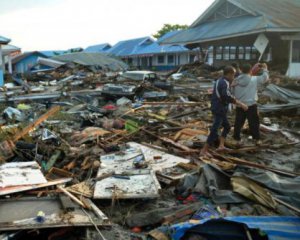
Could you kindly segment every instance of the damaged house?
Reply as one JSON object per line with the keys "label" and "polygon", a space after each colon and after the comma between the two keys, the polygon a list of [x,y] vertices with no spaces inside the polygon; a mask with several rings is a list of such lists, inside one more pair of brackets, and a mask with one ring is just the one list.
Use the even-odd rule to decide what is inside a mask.
{"label": "damaged house", "polygon": [[180,31],[179,33],[164,40],[161,44],[168,44],[175,45],[182,44],[191,49],[197,47],[204,49],[211,49],[210,54],[213,58],[213,64],[216,66],[221,66],[227,63],[248,61],[253,62],[260,60],[272,61],[273,66],[278,66],[282,70],[290,77],[300,77],[300,27],[299,23],[300,19],[300,1],[296,0],[217,0],[186,30]]}
{"label": "damaged house", "polygon": [[108,50],[107,53],[114,55],[121,58],[121,59],[134,68],[143,69],[155,70],[160,71],[173,69],[178,66],[193,62],[196,55],[195,51],[191,51],[182,45],[170,46],[163,46],[159,45],[159,42],[174,35],[180,31],[174,31],[166,34],[162,37],[156,41],[150,37],[146,37],[121,41]]}
{"label": "damaged house", "polygon": [[31,70],[32,67],[37,64],[37,61],[39,57],[46,58],[48,57],[42,53],[38,51],[34,51],[32,52],[27,52],[20,55],[15,56],[12,60],[12,64],[13,72],[18,73],[25,73]]}

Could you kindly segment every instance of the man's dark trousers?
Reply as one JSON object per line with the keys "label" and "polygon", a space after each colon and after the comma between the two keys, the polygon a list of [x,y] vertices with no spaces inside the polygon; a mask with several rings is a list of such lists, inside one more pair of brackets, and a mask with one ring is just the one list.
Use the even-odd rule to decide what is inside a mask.
{"label": "man's dark trousers", "polygon": [[259,124],[260,126],[258,112],[256,103],[253,105],[248,107],[248,110],[246,111],[239,107],[236,108],[236,114],[234,128],[234,134],[233,136],[235,140],[241,140],[240,136],[241,128],[242,128],[244,124],[246,119],[248,120],[249,127],[251,135],[252,135],[253,139],[258,140],[260,139]]}
{"label": "man's dark trousers", "polygon": [[226,137],[230,131],[230,127],[231,128],[227,118],[227,113],[225,112],[223,113],[214,113],[214,119],[213,124],[210,130],[210,133],[208,137],[207,142],[210,146],[211,145],[219,138],[218,131],[221,126],[223,127],[223,130],[221,136],[225,138],[227,138]]}

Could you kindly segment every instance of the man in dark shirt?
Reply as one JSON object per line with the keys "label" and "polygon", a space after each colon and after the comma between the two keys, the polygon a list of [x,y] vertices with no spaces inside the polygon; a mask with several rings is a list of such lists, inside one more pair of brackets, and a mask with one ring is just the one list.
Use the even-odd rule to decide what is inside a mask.
{"label": "man in dark shirt", "polygon": [[201,151],[201,155],[208,155],[208,150],[211,145],[219,138],[218,131],[222,125],[223,129],[220,139],[220,143],[218,149],[220,151],[225,149],[225,140],[230,130],[230,125],[227,118],[227,115],[229,104],[235,104],[240,107],[245,111],[247,111],[247,105],[237,100],[233,96],[230,91],[230,85],[234,79],[236,73],[235,69],[231,66],[227,66],[224,70],[223,76],[215,82],[211,102],[211,108],[213,115],[213,124],[210,130],[210,133],[204,146]]}

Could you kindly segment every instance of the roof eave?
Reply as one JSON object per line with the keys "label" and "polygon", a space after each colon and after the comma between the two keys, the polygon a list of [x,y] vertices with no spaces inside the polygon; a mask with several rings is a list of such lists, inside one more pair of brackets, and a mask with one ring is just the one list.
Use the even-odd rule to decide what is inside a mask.
{"label": "roof eave", "polygon": [[193,44],[210,42],[215,41],[222,40],[230,38],[239,37],[248,35],[253,34],[267,32],[300,32],[300,28],[288,28],[290,29],[282,28],[263,28],[261,29],[256,29],[256,30],[239,33],[228,35],[223,36],[214,38],[205,39],[201,40],[190,41],[186,41],[167,43],[162,43],[162,45],[168,45],[181,44],[188,45]]}

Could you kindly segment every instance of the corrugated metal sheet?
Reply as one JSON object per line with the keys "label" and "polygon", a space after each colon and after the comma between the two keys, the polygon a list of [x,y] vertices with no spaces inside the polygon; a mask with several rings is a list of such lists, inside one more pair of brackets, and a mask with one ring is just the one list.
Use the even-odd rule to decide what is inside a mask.
{"label": "corrugated metal sheet", "polygon": [[235,18],[230,19],[204,23],[197,27],[188,29],[183,31],[176,35],[163,41],[163,44],[175,43],[182,44],[198,42],[203,42],[221,38],[229,37],[233,35],[240,35],[245,34],[250,32],[261,31],[266,27],[266,23],[264,17],[260,16],[258,17],[245,16],[237,18],[239,19]]}
{"label": "corrugated metal sheet", "polygon": [[220,5],[215,3],[217,2],[223,2],[226,0],[219,0],[215,2],[213,8],[205,12],[205,16],[201,16],[193,23],[193,27],[179,33],[174,36],[162,41],[162,44],[184,44],[200,42],[206,42],[225,38],[241,36],[246,34],[269,31],[300,31],[300,0],[228,0],[228,2],[236,5],[245,10],[247,10],[253,15],[249,16],[235,17],[212,22],[205,22],[207,17],[211,16],[218,8]]}
{"label": "corrugated metal sheet", "polygon": [[112,46],[108,43],[103,43],[105,44],[100,44],[87,47],[84,51],[85,52],[104,52],[111,48]]}
{"label": "corrugated metal sheet", "polygon": [[129,68],[128,67],[125,63],[119,60],[106,55],[102,53],[90,53],[79,52],[75,53],[66,54],[58,56],[57,56],[50,58],[52,59],[64,62],[71,62],[86,66],[94,66],[98,67],[107,68],[113,71],[119,71],[125,69]]}
{"label": "corrugated metal sheet", "polygon": [[298,0],[241,0],[228,0],[234,4],[241,4],[244,8],[257,13],[259,15],[264,15],[268,20],[268,27],[273,28],[300,28],[300,1]]}
{"label": "corrugated metal sheet", "polygon": [[11,40],[5,37],[1,36],[0,37],[0,44],[8,44]]}
{"label": "corrugated metal sheet", "polygon": [[[283,240],[300,239],[300,217],[270,216],[244,216],[246,217],[241,216],[239,217],[225,217],[224,219],[238,222],[246,224],[249,228],[258,228],[266,232],[270,240]],[[190,223],[182,223],[171,226],[171,232],[173,232],[172,236],[174,240],[180,240],[184,233],[192,227],[197,225],[197,223]],[[198,224],[201,224],[212,219],[206,219],[204,220],[200,220]]]}

